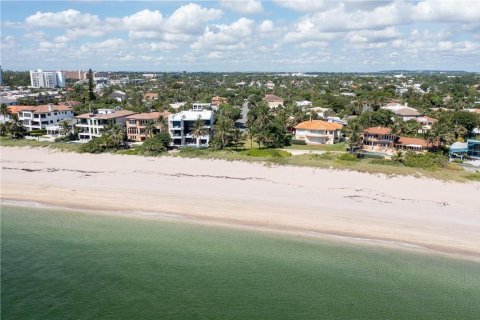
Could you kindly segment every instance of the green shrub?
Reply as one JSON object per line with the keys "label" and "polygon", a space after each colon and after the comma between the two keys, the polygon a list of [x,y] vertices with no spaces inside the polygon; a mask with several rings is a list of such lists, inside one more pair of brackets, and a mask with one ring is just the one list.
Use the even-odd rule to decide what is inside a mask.
{"label": "green shrub", "polygon": [[306,145],[306,141],[304,140],[292,139],[291,142],[291,144],[296,145]]}
{"label": "green shrub", "polygon": [[331,152],[324,152],[326,153],[319,154],[315,154],[311,155],[311,159],[316,160],[333,160],[335,159],[335,155]]}
{"label": "green shrub", "polygon": [[412,167],[428,169],[433,169],[437,167],[444,167],[448,164],[448,159],[444,156],[440,154],[432,153],[422,154],[418,154],[411,152],[407,152],[404,158],[403,162],[405,166]]}
{"label": "green shrub", "polygon": [[348,153],[344,153],[339,156],[338,155],[338,160],[352,162],[359,161],[359,160],[356,155]]}
{"label": "green shrub", "polygon": [[477,172],[469,174],[465,176],[466,179],[472,181],[480,181],[480,171],[477,171]]}
{"label": "green shrub", "polygon": [[252,149],[244,152],[245,155],[253,157],[290,157],[291,155],[290,153],[282,150],[272,149]]}
{"label": "green shrub", "polygon": [[104,152],[107,150],[105,138],[101,137],[97,137],[99,138],[94,138],[88,142],[84,144],[80,145],[79,152],[84,153],[99,153]]}
{"label": "green shrub", "polygon": [[179,150],[179,156],[186,157],[191,157],[191,158],[204,156],[208,153],[206,151],[198,148],[192,147],[181,147]]}
{"label": "green shrub", "polygon": [[369,161],[371,164],[380,165],[397,166],[403,166],[402,162],[396,161],[385,159],[373,159]]}
{"label": "green shrub", "polygon": [[169,145],[171,141],[171,139],[168,133],[160,133],[158,134],[145,140],[142,146],[139,148],[142,153],[146,155],[157,155],[166,152]]}

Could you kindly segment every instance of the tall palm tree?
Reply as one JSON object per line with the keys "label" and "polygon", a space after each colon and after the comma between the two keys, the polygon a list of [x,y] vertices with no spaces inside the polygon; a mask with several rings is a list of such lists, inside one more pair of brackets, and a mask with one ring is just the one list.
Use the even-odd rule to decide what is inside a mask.
{"label": "tall palm tree", "polygon": [[104,133],[105,137],[106,135],[106,141],[108,146],[114,148],[118,148],[123,145],[123,144],[125,140],[125,128],[118,124],[115,124]]}
{"label": "tall palm tree", "polygon": [[361,128],[356,122],[353,122],[347,127],[347,131],[349,135],[349,139],[347,143],[348,148],[350,153],[354,153],[359,147],[360,149],[362,145],[362,141]]}
{"label": "tall palm tree", "polygon": [[9,110],[7,105],[3,103],[0,106],[0,115],[2,115],[4,119],[5,121],[7,117],[9,114],[10,116],[10,110]]}
{"label": "tall palm tree", "polygon": [[224,115],[223,115],[219,117],[214,130],[215,130],[214,134],[216,139],[220,142],[220,149],[222,149],[229,144],[229,141],[231,137],[232,133],[235,128],[234,122],[231,119]]}
{"label": "tall palm tree", "polygon": [[464,139],[467,135],[469,133],[468,129],[467,129],[462,125],[455,125],[454,128],[454,133],[456,138],[460,138]]}
{"label": "tall palm tree", "polygon": [[13,139],[16,139],[23,138],[26,132],[26,128],[24,127],[22,122],[19,119],[17,114],[13,114],[12,116],[12,120],[13,121],[9,122],[8,130]]}
{"label": "tall palm tree", "polygon": [[144,130],[145,136],[148,138],[153,136],[157,131],[158,130],[154,121],[149,121],[145,127]]}
{"label": "tall palm tree", "polygon": [[204,128],[203,120],[197,119],[194,124],[193,126],[192,133],[193,137],[196,139],[197,147],[201,146],[200,145],[200,138],[208,133],[207,129]]}
{"label": "tall palm tree", "polygon": [[69,134],[71,131],[73,127],[71,124],[68,120],[61,120],[63,121],[59,122],[60,132],[60,134],[65,136]]}
{"label": "tall palm tree", "polygon": [[162,132],[167,132],[168,130],[168,118],[162,113],[161,113],[158,118],[158,125],[161,133]]}

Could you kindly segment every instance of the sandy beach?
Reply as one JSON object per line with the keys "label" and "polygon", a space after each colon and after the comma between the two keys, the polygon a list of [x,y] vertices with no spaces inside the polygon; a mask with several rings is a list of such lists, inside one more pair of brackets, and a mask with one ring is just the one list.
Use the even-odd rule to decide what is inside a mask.
{"label": "sandy beach", "polygon": [[480,183],[458,183],[410,177],[390,177],[353,172],[327,170],[303,167],[269,166],[259,163],[230,162],[221,160],[188,159],[171,157],[152,158],[104,154],[97,155],[69,153],[37,148],[1,148],[1,200],[32,201],[54,206],[91,210],[105,210],[115,213],[134,212],[153,213],[145,216],[152,218],[158,213],[187,217],[204,223],[217,223],[269,230],[281,230],[306,234],[356,238],[407,247],[417,246],[438,252],[480,258]]}

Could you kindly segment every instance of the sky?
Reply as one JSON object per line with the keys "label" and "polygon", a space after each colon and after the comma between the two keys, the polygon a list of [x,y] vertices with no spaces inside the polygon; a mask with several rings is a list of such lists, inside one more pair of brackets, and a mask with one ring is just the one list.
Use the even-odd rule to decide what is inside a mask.
{"label": "sky", "polygon": [[1,69],[20,70],[38,69],[49,70],[84,70],[89,68],[106,71],[193,71],[231,72],[240,71],[290,72],[364,72],[405,69],[412,70],[451,70],[480,71],[480,0],[451,1],[447,0],[390,0],[378,1],[288,0],[148,1],[109,1],[91,0],[43,1],[1,0]]}

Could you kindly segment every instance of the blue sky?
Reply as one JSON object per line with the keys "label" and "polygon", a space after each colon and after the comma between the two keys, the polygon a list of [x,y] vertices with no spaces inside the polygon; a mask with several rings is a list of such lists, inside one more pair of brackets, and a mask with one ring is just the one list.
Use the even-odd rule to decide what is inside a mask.
{"label": "blue sky", "polygon": [[374,1],[368,0],[335,1],[313,0],[275,0],[269,1],[249,0],[189,1],[102,1],[98,0],[56,1],[1,1],[1,64],[3,69],[25,70],[39,68],[47,70],[73,70],[90,68],[100,70],[177,71],[375,71],[393,69],[430,69],[480,71],[480,1],[419,0],[415,1],[397,0]]}

